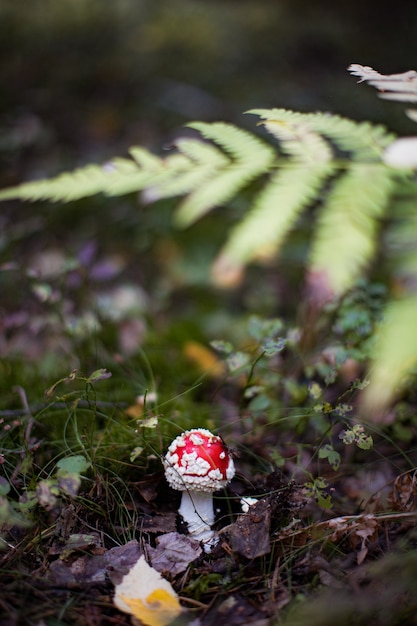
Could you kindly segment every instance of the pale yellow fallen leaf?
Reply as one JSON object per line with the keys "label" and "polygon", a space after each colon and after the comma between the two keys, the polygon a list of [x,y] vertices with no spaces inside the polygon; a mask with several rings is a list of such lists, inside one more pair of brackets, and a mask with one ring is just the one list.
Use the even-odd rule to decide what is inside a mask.
{"label": "pale yellow fallen leaf", "polygon": [[162,577],[159,573],[146,562],[145,558],[143,555],[123,578],[120,584],[115,587],[114,603],[119,610],[130,614],[147,626],[166,626],[176,618],[182,611],[177,595],[169,582]]}

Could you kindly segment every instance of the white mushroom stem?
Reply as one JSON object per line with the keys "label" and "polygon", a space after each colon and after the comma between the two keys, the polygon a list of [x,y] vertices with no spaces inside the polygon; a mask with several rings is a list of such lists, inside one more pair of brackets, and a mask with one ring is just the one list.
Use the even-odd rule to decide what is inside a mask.
{"label": "white mushroom stem", "polygon": [[195,540],[203,542],[205,551],[210,552],[212,547],[216,542],[214,539],[214,532],[211,528],[215,520],[213,504],[213,496],[211,492],[189,491],[183,491],[179,512],[188,526],[189,535]]}

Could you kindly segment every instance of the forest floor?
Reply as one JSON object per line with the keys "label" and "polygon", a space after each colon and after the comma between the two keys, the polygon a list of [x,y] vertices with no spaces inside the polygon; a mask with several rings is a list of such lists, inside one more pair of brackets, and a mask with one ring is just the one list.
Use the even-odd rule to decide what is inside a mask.
{"label": "forest floor", "polygon": [[[12,353],[3,361],[1,425],[1,503],[0,602],[2,626],[123,625],[132,619],[114,605],[115,586],[141,556],[171,584],[184,610],[174,623],[200,625],[334,624],[417,624],[415,531],[416,511],[415,440],[411,397],[385,417],[385,423],[360,422],[356,407],[364,376],[362,363],[351,358],[339,365],[329,356],[329,340],[339,327],[334,320],[325,345],[302,357],[298,327],[236,307],[221,320],[205,288],[176,288],[159,300],[132,283],[127,266],[121,272],[113,254],[93,261],[94,244],[88,254],[65,264],[58,254],[60,273],[47,277],[12,267],[3,271],[27,286],[26,298],[9,306],[7,338]],[[177,515],[180,495],[167,486],[161,462],[171,439],[189,427],[205,427],[220,433],[232,451],[237,472],[229,487],[215,495],[217,544],[209,555],[188,536]],[[356,311],[369,286],[347,304],[349,315]],[[111,304],[112,320],[96,309],[101,297]],[[159,604],[145,624],[165,624]],[[81,325],[87,314],[95,318],[96,330]],[[246,496],[257,500],[244,513],[241,502]],[[127,295],[133,299],[135,310],[123,308]],[[249,275],[248,291],[259,287]],[[138,598],[147,575],[137,585]],[[269,286],[277,278],[271,271]],[[139,302],[148,311],[139,313]]]}

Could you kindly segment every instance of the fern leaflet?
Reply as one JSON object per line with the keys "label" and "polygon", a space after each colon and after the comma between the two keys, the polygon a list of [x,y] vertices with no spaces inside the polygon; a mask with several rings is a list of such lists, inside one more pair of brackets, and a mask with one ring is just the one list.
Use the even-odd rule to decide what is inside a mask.
{"label": "fern leaflet", "polygon": [[417,317],[417,297],[414,293],[399,300],[395,300],[388,304],[385,313],[385,321],[381,323],[375,338],[375,347],[373,363],[371,370],[371,382],[365,393],[364,408],[374,414],[388,405],[393,395],[403,388],[410,377],[411,373],[416,371],[417,363],[417,333],[415,333],[415,324]]}
{"label": "fern leaflet", "polygon": [[168,174],[165,181],[160,179],[154,186],[149,188],[144,191],[143,198],[148,201],[155,201],[165,197],[174,197],[178,195],[185,195],[189,193],[217,175],[220,171],[228,166],[231,162],[230,158],[212,144],[205,143],[200,140],[188,139],[180,139],[176,141],[175,145],[180,152],[187,160],[185,166],[182,171],[178,171],[176,176]]}
{"label": "fern leaflet", "polygon": [[377,242],[378,227],[386,209],[394,186],[392,171],[380,163],[354,163],[346,172],[336,180],[326,198],[319,215],[315,236],[312,247],[309,271],[314,280],[321,280],[323,288],[336,295],[343,293],[350,288],[373,257]]}
{"label": "fern leaflet", "polygon": [[[283,125],[291,125],[295,128],[304,129],[302,136],[307,137],[308,133],[326,137],[331,140],[340,151],[348,153],[352,160],[380,160],[383,150],[394,140],[395,136],[387,132],[385,128],[379,125],[373,125],[367,122],[357,122],[335,115],[320,113],[301,113],[279,109],[265,110],[261,109],[248,112],[259,115],[264,121],[265,127],[271,132]],[[314,159],[314,148],[312,153]]]}
{"label": "fern leaflet", "polygon": [[306,115],[280,109],[274,109],[271,111],[261,109],[259,110],[252,110],[248,113],[256,114],[266,120],[262,123],[267,130],[279,140],[282,150],[291,157],[307,162],[315,163],[317,160],[322,161],[330,159],[332,155],[332,151],[326,141],[319,133],[314,131],[309,123]]}
{"label": "fern leaflet", "polygon": [[176,224],[182,227],[187,226],[215,207],[225,203],[235,196],[240,189],[270,169],[276,154],[272,148],[251,134],[228,124],[220,123],[209,124],[205,123],[192,123],[190,127],[200,131],[205,138],[213,140],[224,148],[235,159],[222,171],[218,171],[216,178],[212,177],[200,186],[195,188],[180,206],[175,217]]}
{"label": "fern leaflet", "polygon": [[331,172],[331,164],[325,163],[314,166],[300,165],[278,171],[258,197],[250,212],[233,230],[213,267],[213,276],[217,284],[227,285],[233,278],[249,262],[255,259],[262,260],[270,259],[278,250],[289,231],[294,225],[302,210],[314,200],[324,181]]}

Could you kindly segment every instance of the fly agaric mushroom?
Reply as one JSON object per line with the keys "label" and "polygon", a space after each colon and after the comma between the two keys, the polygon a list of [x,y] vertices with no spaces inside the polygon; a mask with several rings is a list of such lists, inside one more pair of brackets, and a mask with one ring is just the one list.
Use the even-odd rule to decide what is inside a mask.
{"label": "fly agaric mushroom", "polygon": [[214,532],[211,528],[214,522],[213,493],[224,487],[233,477],[235,473],[234,462],[226,446],[220,437],[213,434],[208,430],[200,428],[187,431],[175,438],[169,447],[164,462],[166,479],[172,488],[183,492],[179,512],[187,525],[189,534],[195,539],[202,542],[205,551],[210,552],[213,545],[215,545]]}

